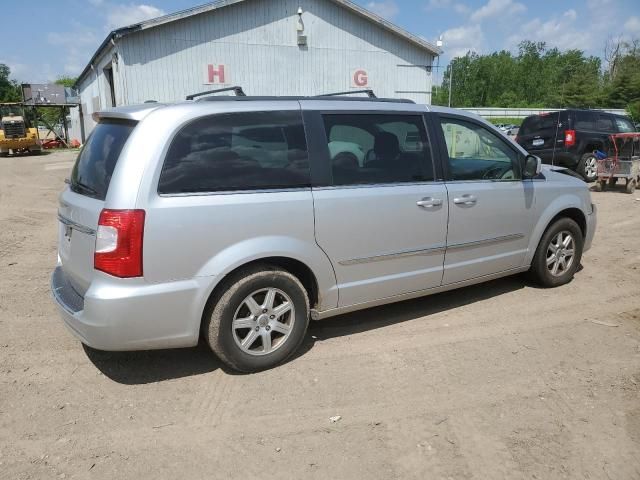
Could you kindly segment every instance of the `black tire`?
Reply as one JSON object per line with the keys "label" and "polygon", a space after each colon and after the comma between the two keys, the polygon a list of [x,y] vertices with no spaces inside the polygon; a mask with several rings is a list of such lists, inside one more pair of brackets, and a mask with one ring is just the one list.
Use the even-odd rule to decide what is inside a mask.
{"label": "black tire", "polygon": [[[203,333],[211,349],[223,362],[233,369],[244,373],[260,371],[271,368],[283,362],[297,350],[303,341],[309,322],[309,301],[307,293],[300,281],[293,275],[276,267],[268,265],[259,265],[239,272],[229,279],[217,297],[212,299],[204,315]],[[289,297],[294,309],[294,314],[288,321],[293,323],[288,336],[282,335],[273,330],[268,334],[270,338],[276,337],[273,341],[280,341],[271,353],[258,355],[245,352],[238,343],[232,326],[235,314],[242,308],[245,300],[255,292],[271,288],[279,290]],[[247,336],[252,329],[247,328],[246,332]],[[262,345],[262,339],[255,339]],[[268,326],[262,326],[263,329],[269,330]],[[268,335],[263,330],[260,335]]]}
{"label": "black tire", "polygon": [[[551,288],[560,286],[570,282],[573,278],[580,264],[584,242],[582,231],[576,222],[569,218],[565,217],[557,220],[549,226],[543,235],[536,250],[529,273],[533,281],[546,288]],[[572,236],[574,244],[572,261],[567,269],[554,275],[547,265],[548,252],[551,244],[561,232],[567,232]]]}
{"label": "black tire", "polygon": [[593,165],[592,161],[595,162],[596,158],[592,151],[587,153],[583,154],[579,162],[577,167],[577,171],[584,179],[588,183],[594,182],[597,178],[597,172],[595,169],[586,167],[588,164]]}

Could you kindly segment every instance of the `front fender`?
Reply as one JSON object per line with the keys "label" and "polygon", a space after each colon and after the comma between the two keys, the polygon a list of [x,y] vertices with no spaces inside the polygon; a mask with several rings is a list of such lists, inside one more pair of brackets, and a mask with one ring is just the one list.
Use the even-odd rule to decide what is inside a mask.
{"label": "front fender", "polygon": [[574,208],[580,210],[584,216],[586,221],[588,214],[585,210],[582,198],[579,195],[571,193],[566,193],[555,198],[552,202],[547,205],[539,216],[537,222],[532,231],[528,248],[528,252],[525,258],[525,264],[531,264],[534,255],[541,238],[552,220],[561,212],[565,210]]}
{"label": "front fender", "polygon": [[196,275],[200,277],[209,277],[213,280],[210,288],[211,292],[226,275],[241,266],[254,261],[270,257],[282,257],[296,260],[306,265],[314,273],[318,286],[319,302],[318,309],[323,310],[337,307],[338,301],[338,293],[336,277],[332,266],[325,253],[315,244],[310,244],[299,239],[285,236],[263,236],[244,240],[220,251],[207,262],[203,266]]}

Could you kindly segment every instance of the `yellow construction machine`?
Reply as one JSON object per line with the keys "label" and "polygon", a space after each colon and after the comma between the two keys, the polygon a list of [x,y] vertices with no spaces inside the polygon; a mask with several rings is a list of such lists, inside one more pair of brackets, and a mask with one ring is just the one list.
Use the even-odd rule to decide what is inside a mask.
{"label": "yellow construction machine", "polygon": [[42,152],[42,145],[39,137],[37,128],[30,126],[23,107],[21,104],[2,104],[0,107],[0,156],[6,156],[10,154],[24,153],[27,152],[36,154]]}

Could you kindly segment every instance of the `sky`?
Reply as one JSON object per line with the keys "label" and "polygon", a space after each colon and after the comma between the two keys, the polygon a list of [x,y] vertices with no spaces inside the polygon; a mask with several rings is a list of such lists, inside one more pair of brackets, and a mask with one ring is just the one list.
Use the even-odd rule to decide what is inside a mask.
{"label": "sky", "polygon": [[[442,35],[444,54],[438,63],[444,67],[453,56],[462,55],[471,50],[482,54],[505,49],[516,52],[518,43],[523,40],[544,41],[561,49],[580,49],[591,55],[602,56],[607,37],[640,38],[640,0],[354,0],[359,4],[414,34],[434,43]],[[205,0],[107,0],[6,1],[2,0],[2,29],[3,47],[0,51],[0,62],[9,65],[14,79],[27,83],[41,83],[54,80],[60,76],[78,76],[97,48],[112,29],[205,3]]]}

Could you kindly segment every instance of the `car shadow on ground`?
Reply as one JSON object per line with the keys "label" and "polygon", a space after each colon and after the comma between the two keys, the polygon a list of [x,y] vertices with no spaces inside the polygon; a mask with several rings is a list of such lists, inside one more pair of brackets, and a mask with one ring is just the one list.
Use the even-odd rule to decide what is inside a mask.
{"label": "car shadow on ground", "polygon": [[[590,192],[601,193],[618,193],[622,194],[629,195],[629,192],[627,192],[625,182],[620,181],[614,185],[607,185],[603,190],[599,190],[597,186],[593,185],[589,187]],[[637,193],[637,190],[631,193],[632,194]]]}
{"label": "car shadow on ground", "polygon": [[118,383],[128,385],[145,384],[209,373],[221,367],[221,363],[213,354],[206,343],[201,341],[197,347],[176,349],[124,352],[107,352],[96,350],[85,345],[83,347],[88,358],[105,376]]}
{"label": "car shadow on ground", "polygon": [[[326,320],[311,322],[309,330],[302,345],[289,362],[302,356],[314,347],[317,342],[333,338],[356,334],[431,315],[474,303],[530,286],[522,276],[513,276],[430,296],[423,297],[359,311],[334,317]],[[88,358],[105,376],[118,383],[129,385],[144,384],[208,373],[220,368],[226,373],[235,375],[239,373],[229,369],[216,358],[203,340],[197,347],[181,349],[129,352],[103,352],[84,346]]]}
{"label": "car shadow on ground", "polygon": [[457,308],[525,288],[526,286],[538,288],[529,284],[523,276],[513,276],[437,294],[367,309],[311,323],[308,335],[302,348],[300,355],[313,348],[314,344],[325,340],[343,336],[353,335],[432,315]]}

